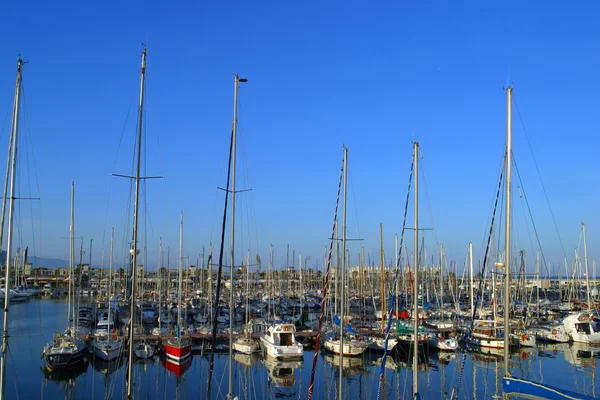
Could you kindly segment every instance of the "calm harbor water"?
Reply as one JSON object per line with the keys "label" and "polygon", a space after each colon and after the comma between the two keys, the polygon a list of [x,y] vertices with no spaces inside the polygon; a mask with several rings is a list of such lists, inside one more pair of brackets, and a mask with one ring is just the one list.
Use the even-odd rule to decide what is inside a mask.
{"label": "calm harbor water", "polygon": [[[87,370],[65,376],[49,376],[43,372],[42,348],[52,339],[54,333],[63,331],[67,323],[65,299],[35,299],[26,303],[10,305],[10,333],[7,378],[7,399],[122,399],[125,392],[126,357],[111,363],[102,362],[91,356]],[[446,399],[457,389],[459,399],[491,399],[502,395],[503,358],[494,354],[458,353],[451,354],[431,352],[423,360],[419,377],[419,390],[423,399]],[[537,348],[521,349],[511,355],[510,365],[512,376],[535,380],[595,397],[599,396],[598,360],[600,356],[600,348],[569,344],[541,345]],[[234,395],[241,399],[262,399],[285,398],[306,399],[307,395],[314,352],[306,351],[304,361],[278,362],[266,359],[261,355],[248,356],[236,354],[233,361],[234,375]],[[409,355],[397,354],[387,359],[384,386],[379,386],[379,373],[382,354],[368,353],[360,358],[344,358],[343,390],[345,399],[409,398],[412,390],[411,362]],[[134,367],[135,393],[138,399],[191,399],[206,398],[210,355],[196,352],[183,373],[168,370],[160,357],[155,356],[153,360],[136,363]],[[334,399],[337,395],[339,376],[339,358],[321,351],[318,360],[313,399]],[[225,399],[228,391],[228,355],[216,354],[210,399]],[[464,361],[462,377],[460,371]]]}

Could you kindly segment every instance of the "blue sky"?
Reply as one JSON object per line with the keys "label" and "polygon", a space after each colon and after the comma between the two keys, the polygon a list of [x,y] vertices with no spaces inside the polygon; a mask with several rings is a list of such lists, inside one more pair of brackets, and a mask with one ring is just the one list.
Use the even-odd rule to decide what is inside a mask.
{"label": "blue sky", "polygon": [[[42,202],[21,204],[21,246],[31,245],[31,225],[36,229],[36,255],[67,259],[70,180],[76,181],[76,236],[83,236],[86,260],[90,239],[94,239],[93,262],[99,265],[102,251],[107,255],[110,226],[115,226],[120,264],[132,219],[126,212],[129,182],[109,177],[110,173],[131,173],[140,65],[140,41],[148,44],[145,174],[166,176],[165,180],[148,182],[148,265],[156,265],[159,235],[171,246],[172,261],[178,254],[179,211],[184,211],[184,251],[193,264],[204,246],[219,242],[223,195],[216,187],[224,185],[232,112],[233,76],[236,72],[250,80],[240,88],[239,104],[238,189],[252,187],[252,192],[238,195],[236,265],[249,247],[267,263],[269,243],[275,245],[275,264],[283,265],[287,246],[310,257],[309,267],[323,266],[323,249],[330,234],[343,145],[349,148],[351,186],[348,197],[348,237],[363,238],[367,253],[379,248],[379,223],[383,221],[386,258],[393,257],[393,234],[400,232],[413,139],[421,142],[424,175],[421,182],[421,226],[436,228],[426,234],[427,255],[437,257],[436,245],[443,242],[448,260],[455,260],[461,270],[470,240],[474,243],[476,259],[481,258],[504,148],[506,105],[504,88],[509,83],[515,87],[514,152],[547,261],[554,265],[574,258],[574,249],[580,246],[580,222],[587,222],[589,260],[598,258],[598,203],[600,182],[596,159],[600,110],[597,48],[599,7],[596,3],[474,2],[369,3],[365,2],[103,2],[14,2],[4,6],[0,22],[0,119],[11,112],[17,52],[29,61],[24,70],[26,113],[21,156],[20,189],[42,197]],[[523,247],[530,256],[536,251],[528,236],[522,199],[515,199],[515,251]],[[532,156],[530,144],[556,220],[557,234]],[[0,151],[5,152],[9,123],[3,122]],[[360,245],[355,241],[348,246],[354,261]]]}

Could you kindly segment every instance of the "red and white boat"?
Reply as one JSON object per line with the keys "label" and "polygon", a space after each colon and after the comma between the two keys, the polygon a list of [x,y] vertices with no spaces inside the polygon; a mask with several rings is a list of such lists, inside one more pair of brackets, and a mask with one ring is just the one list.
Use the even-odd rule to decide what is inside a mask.
{"label": "red and white boat", "polygon": [[182,275],[183,253],[183,213],[181,213],[180,222],[180,253],[178,287],[178,314],[176,331],[176,335],[164,341],[162,346],[168,361],[177,364],[182,363],[191,356],[191,338],[181,334],[182,329],[180,324],[182,320],[182,305],[184,304],[182,300]]}
{"label": "red and white boat", "polygon": [[163,342],[163,349],[166,356],[169,362],[177,363],[181,363],[191,356],[191,341],[189,337],[183,337],[174,337],[170,338]]}

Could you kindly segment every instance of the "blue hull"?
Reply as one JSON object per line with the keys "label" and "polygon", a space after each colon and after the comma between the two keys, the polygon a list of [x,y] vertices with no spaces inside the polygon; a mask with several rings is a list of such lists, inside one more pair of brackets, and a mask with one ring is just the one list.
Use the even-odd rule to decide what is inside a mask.
{"label": "blue hull", "polygon": [[597,398],[558,388],[548,385],[521,379],[504,377],[503,382],[504,394],[513,395],[523,398],[538,399],[561,400],[572,400],[576,399],[587,400],[593,400]]}

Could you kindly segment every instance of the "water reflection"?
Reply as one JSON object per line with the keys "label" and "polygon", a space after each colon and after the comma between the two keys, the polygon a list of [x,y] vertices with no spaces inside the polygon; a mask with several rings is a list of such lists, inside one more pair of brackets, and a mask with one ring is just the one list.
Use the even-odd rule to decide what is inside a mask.
{"label": "water reflection", "polygon": [[102,359],[98,357],[92,357],[91,363],[93,369],[97,371],[106,376],[107,376],[119,370],[124,364],[126,356],[122,355],[114,360],[108,361]]}
{"label": "water reflection", "polygon": [[269,377],[269,382],[275,384],[275,386],[284,387],[292,387],[296,385],[295,369],[302,367],[304,361],[300,360],[289,360],[291,361],[278,360],[270,356],[266,356],[263,362],[267,369]]}
{"label": "water reflection", "polygon": [[175,363],[170,360],[164,355],[161,359],[161,363],[164,368],[168,371],[175,375],[178,379],[179,384],[179,380],[186,371],[190,369],[192,362],[193,356],[188,357],[186,360],[181,363]]}
{"label": "water reflection", "polygon": [[[362,375],[368,373],[365,363],[364,359],[361,357],[354,357],[344,356],[341,362],[342,364],[342,370],[343,376]],[[326,363],[332,365],[339,373],[340,361],[340,356],[328,353],[324,353],[323,357]]]}
{"label": "water reflection", "polygon": [[238,353],[234,353],[233,356],[234,361],[235,361],[240,364],[248,367],[253,366],[259,359],[260,358],[259,353],[256,352],[249,355],[247,354]]}
{"label": "water reflection", "polygon": [[85,363],[81,365],[76,368],[67,370],[57,370],[51,371],[44,366],[40,366],[40,369],[43,374],[45,379],[56,382],[71,381],[74,383],[77,378],[88,370],[89,363],[86,358]]}

